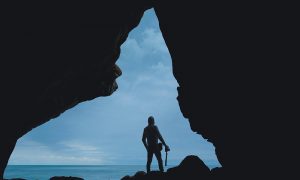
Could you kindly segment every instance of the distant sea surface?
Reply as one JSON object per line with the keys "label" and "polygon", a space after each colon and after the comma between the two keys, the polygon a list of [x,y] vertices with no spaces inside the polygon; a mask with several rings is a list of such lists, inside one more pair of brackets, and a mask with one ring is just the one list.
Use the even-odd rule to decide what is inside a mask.
{"label": "distant sea surface", "polygon": [[[69,176],[80,177],[86,180],[119,180],[123,177],[127,175],[133,176],[137,171],[146,171],[145,165],[90,165],[92,166],[86,165],[8,165],[6,169],[4,174],[4,178],[8,179],[15,178],[23,178],[29,180],[48,180],[54,176]],[[158,170],[158,167],[153,164],[151,170]],[[168,168],[175,166],[164,167],[166,171]]]}

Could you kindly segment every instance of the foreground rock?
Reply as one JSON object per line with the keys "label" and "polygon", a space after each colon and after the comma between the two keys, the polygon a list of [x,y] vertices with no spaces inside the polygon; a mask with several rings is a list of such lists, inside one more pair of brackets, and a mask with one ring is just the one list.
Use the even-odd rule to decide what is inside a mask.
{"label": "foreground rock", "polygon": [[54,176],[56,177],[51,177],[50,180],[85,180],[83,178],[68,176],[70,177],[60,176]]}
{"label": "foreground rock", "polygon": [[172,168],[168,169],[167,172],[162,173],[158,171],[153,171],[149,173],[148,174],[142,171],[137,172],[134,176],[126,176],[121,179],[123,180],[139,180],[156,179],[160,180],[171,179],[187,179],[185,178],[192,179],[207,179],[212,177],[212,175],[209,169],[203,162],[203,161],[196,156],[187,156],[180,164],[179,166]]}

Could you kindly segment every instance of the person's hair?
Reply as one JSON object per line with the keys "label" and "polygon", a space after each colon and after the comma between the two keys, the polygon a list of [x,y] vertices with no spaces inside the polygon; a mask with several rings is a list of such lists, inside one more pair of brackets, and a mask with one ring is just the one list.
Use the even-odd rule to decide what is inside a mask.
{"label": "person's hair", "polygon": [[148,124],[154,124],[154,117],[153,116],[149,116],[148,120]]}

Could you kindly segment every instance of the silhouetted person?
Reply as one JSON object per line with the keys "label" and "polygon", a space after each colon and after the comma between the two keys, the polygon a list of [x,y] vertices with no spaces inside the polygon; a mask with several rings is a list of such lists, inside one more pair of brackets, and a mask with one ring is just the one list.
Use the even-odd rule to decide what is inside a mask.
{"label": "silhouetted person", "polygon": [[169,148],[166,144],[157,127],[157,126],[153,125],[155,124],[154,119],[151,115],[148,119],[148,126],[144,128],[144,130],[142,140],[144,145],[147,150],[147,173],[151,172],[150,171],[150,168],[153,156],[154,153],[157,159],[160,171],[162,172],[164,171],[162,158],[161,155],[160,149],[158,143],[158,139],[160,140],[165,147],[165,148],[169,150]]}

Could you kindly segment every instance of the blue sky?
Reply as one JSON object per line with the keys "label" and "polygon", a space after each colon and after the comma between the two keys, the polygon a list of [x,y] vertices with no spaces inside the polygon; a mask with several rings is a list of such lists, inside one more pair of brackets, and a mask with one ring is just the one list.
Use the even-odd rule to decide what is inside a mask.
{"label": "blue sky", "polygon": [[[119,88],[112,96],[106,97],[100,97],[88,102],[84,102],[67,111],[57,118],[33,130],[18,140],[16,147],[9,161],[9,164],[35,164],[58,165],[114,165],[118,164],[127,165],[143,165],[146,161],[146,152],[141,140],[143,129],[147,124],[147,119],[150,115],[154,116],[157,125],[166,142],[171,148],[168,158],[170,164],[178,164],[186,156],[191,154],[199,156],[208,166],[219,166],[214,150],[213,145],[209,143],[200,136],[190,130],[188,120],[183,117],[181,113],[176,99],[177,95],[176,87],[179,86],[172,74],[171,59],[167,48],[162,37],[154,11],[151,9],[145,13],[140,25],[130,33],[128,38],[121,48],[121,55],[117,63],[121,67],[123,74],[117,80]],[[153,164],[157,163],[154,158]]]}

